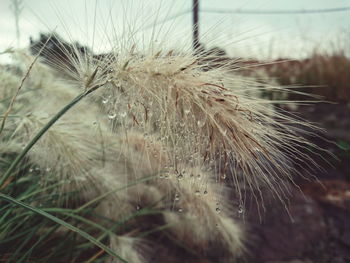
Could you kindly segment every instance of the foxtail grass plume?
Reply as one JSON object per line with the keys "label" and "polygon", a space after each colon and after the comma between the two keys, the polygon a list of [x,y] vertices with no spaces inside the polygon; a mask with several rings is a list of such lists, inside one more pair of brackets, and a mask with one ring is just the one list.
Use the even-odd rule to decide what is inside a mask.
{"label": "foxtail grass plume", "polygon": [[[318,166],[302,152],[309,147],[318,148],[302,137],[303,127],[309,130],[313,125],[274,109],[271,101],[246,95],[245,89],[259,88],[259,84],[243,78],[228,64],[217,68],[203,70],[202,58],[198,55],[159,51],[152,53],[141,54],[133,50],[124,54],[118,54],[118,58],[110,64],[111,78],[107,88],[102,90],[102,102],[114,126],[121,130],[137,129],[146,134],[157,134],[159,140],[170,149],[170,168],[179,172],[178,163],[185,163],[191,166],[195,165],[216,172],[216,180],[220,181],[219,171],[232,177],[237,187],[237,191],[241,194],[239,186],[242,181],[253,189],[258,189],[263,185],[268,187],[280,199],[287,189],[284,185],[285,181],[292,180],[292,174],[299,174],[302,166]],[[297,163],[293,160],[305,160]]]}
{"label": "foxtail grass plume", "polygon": [[[51,127],[28,155],[29,162],[43,169],[49,168],[52,180],[72,182],[60,191],[78,191],[80,199],[88,202],[97,198],[101,199],[95,207],[96,213],[113,221],[123,220],[132,214],[148,207],[155,209],[156,213],[132,218],[129,226],[109,234],[108,241],[111,248],[131,262],[146,262],[152,253],[150,244],[158,239],[153,236],[142,236],[142,231],[151,232],[157,227],[163,227],[161,233],[184,246],[198,255],[210,258],[220,255],[219,262],[232,262],[244,253],[247,238],[245,228],[233,215],[232,190],[237,194],[241,207],[244,202],[245,188],[253,189],[257,200],[265,199],[260,188],[268,188],[275,196],[283,201],[289,190],[287,182],[293,181],[293,175],[298,174],[306,167],[314,168],[318,165],[303,152],[318,150],[317,146],[307,141],[303,135],[313,135],[314,126],[276,109],[273,101],[252,95],[248,90],[262,90],[261,85],[250,78],[240,75],[236,64],[225,62],[213,66],[210,61],[218,59],[215,55],[181,50],[166,50],[152,45],[144,48],[135,41],[132,34],[111,45],[110,52],[97,56],[88,48],[75,44],[69,44],[53,34],[50,40],[43,34],[39,41],[31,43],[31,51],[35,53],[42,48],[43,43],[49,43],[42,53],[41,62],[36,63],[24,89],[35,89],[35,96],[19,96],[12,112],[21,118],[11,120],[7,125],[0,145],[5,144],[15,152],[19,151],[18,145],[23,145],[64,105],[82,91],[99,87]],[[0,68],[13,88],[0,84],[0,94],[10,94],[15,88],[15,80],[18,76]],[[235,186],[233,190],[226,185],[227,178],[231,179]]]}

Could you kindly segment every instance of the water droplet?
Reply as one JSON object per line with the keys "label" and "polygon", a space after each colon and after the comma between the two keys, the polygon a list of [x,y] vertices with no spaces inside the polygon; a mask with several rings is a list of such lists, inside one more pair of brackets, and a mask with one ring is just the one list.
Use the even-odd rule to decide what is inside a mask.
{"label": "water droplet", "polygon": [[183,211],[182,207],[181,209],[180,207],[178,210],[179,213],[182,213]]}
{"label": "water droplet", "polygon": [[125,118],[127,114],[126,112],[123,112],[119,114],[122,118]]}
{"label": "water droplet", "polygon": [[178,180],[182,180],[184,177],[185,171],[180,172],[176,170],[175,173],[178,175],[176,176]]}
{"label": "water droplet", "polygon": [[97,121],[95,121],[94,120],[93,125],[97,125]]}
{"label": "water droplet", "polygon": [[103,104],[107,104],[109,100],[108,98],[103,98],[102,101]]}
{"label": "water droplet", "polygon": [[222,212],[221,211],[221,210],[218,206],[216,209],[217,214],[218,213]]}
{"label": "water droplet", "polygon": [[177,193],[175,196],[175,200],[174,198],[175,201],[179,201],[180,199],[179,195]]}
{"label": "water droplet", "polygon": [[113,120],[117,117],[117,113],[113,112],[109,112],[108,115],[108,119]]}
{"label": "water droplet", "polygon": [[254,150],[257,152],[261,152],[261,149],[259,147],[255,147]]}
{"label": "water droplet", "polygon": [[190,112],[190,109],[185,109],[184,112],[187,116]]}
{"label": "water droplet", "polygon": [[238,212],[240,214],[242,214],[244,211],[243,206],[241,205],[239,205]]}
{"label": "water droplet", "polygon": [[200,195],[200,191],[198,190],[196,190],[195,193],[195,195],[199,196]]}
{"label": "water droplet", "polygon": [[205,123],[204,121],[197,121],[197,124],[199,128],[200,128],[204,127]]}

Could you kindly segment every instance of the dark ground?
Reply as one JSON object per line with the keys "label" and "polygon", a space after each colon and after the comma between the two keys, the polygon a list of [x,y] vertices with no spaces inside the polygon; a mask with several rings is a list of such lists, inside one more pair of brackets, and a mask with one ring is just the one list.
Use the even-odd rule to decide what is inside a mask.
{"label": "dark ground", "polygon": [[302,192],[294,187],[288,207],[289,216],[285,207],[276,201],[268,206],[261,220],[254,206],[249,208],[246,216],[249,227],[249,232],[254,241],[250,245],[248,263],[267,263],[350,263],[350,151],[349,147],[350,137],[350,104],[324,104],[320,103],[313,106],[299,108],[298,110],[305,119],[318,123],[327,130],[326,138],[336,143],[331,143],[318,138],[312,139],[317,145],[328,150],[336,155],[339,160],[332,159],[329,155],[325,157],[333,166],[327,165],[325,161],[318,160],[325,170],[319,171],[316,175],[320,182],[310,181],[298,178],[297,182]]}
{"label": "dark ground", "polygon": [[[291,194],[285,207],[281,201],[271,196],[271,190],[264,191],[264,202],[266,210],[259,215],[257,208],[259,204],[254,200],[246,202],[244,217],[240,216],[247,230],[247,250],[240,262],[245,263],[350,263],[350,117],[350,104],[318,104],[298,108],[299,115],[303,118],[316,123],[328,131],[320,137],[310,138],[315,144],[337,156],[338,160],[325,153],[323,157],[327,160],[315,156],[314,158],[324,170],[314,173],[318,180],[308,180],[301,178],[296,178],[296,183],[300,188],[290,185]],[[220,255],[205,259],[192,256],[184,250],[174,248],[172,244],[168,244],[163,239],[157,244],[163,244],[163,249],[159,249],[155,254],[155,258],[167,259],[159,262],[176,263],[180,262],[193,263],[212,263],[220,262]],[[171,251],[167,247],[172,247]]]}

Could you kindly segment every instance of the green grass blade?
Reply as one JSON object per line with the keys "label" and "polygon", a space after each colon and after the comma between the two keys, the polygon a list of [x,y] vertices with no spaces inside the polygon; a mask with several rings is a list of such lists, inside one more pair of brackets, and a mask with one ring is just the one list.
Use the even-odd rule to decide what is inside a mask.
{"label": "green grass blade", "polygon": [[46,218],[72,231],[77,233],[82,237],[86,239],[92,243],[105,251],[110,255],[118,259],[122,262],[126,263],[128,262],[116,254],[109,248],[105,245],[100,242],[87,233],[68,223],[46,212],[31,206],[15,199],[7,195],[0,193],[0,198],[8,202],[12,203],[29,210]]}

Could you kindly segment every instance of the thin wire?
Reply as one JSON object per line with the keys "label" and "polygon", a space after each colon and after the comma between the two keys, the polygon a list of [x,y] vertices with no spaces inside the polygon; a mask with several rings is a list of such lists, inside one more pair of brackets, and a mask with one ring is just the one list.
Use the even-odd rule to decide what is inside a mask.
{"label": "thin wire", "polygon": [[[350,7],[341,7],[337,8],[320,9],[296,10],[255,10],[253,9],[249,10],[237,9],[233,10],[221,9],[199,9],[200,12],[206,13],[210,13],[233,14],[246,14],[267,15],[290,14],[309,14],[328,13],[341,12],[350,11]],[[151,24],[146,26],[141,30],[145,30],[157,26],[174,19],[189,13],[192,12],[192,9],[188,9],[166,18],[162,20]]]}
{"label": "thin wire", "polygon": [[253,10],[255,9],[247,10],[237,9],[233,10],[221,9],[202,9],[199,11],[206,13],[219,13],[223,14],[224,13],[231,14],[235,13],[236,14],[255,14],[259,15],[278,14],[307,14],[324,13],[339,12],[350,11],[350,7],[342,7],[338,8],[319,9],[293,10]]}

